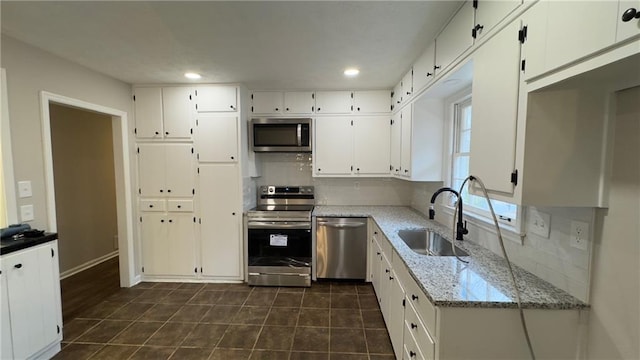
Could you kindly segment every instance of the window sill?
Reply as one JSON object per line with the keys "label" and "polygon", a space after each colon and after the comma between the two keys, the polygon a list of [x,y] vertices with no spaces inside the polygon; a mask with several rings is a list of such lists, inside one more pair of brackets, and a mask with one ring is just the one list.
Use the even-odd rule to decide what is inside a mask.
{"label": "window sill", "polygon": [[[518,215],[520,219],[515,226],[510,225],[499,221],[500,230],[504,238],[508,240],[522,245],[525,234],[522,228],[522,222],[523,215],[521,211]],[[497,232],[493,220],[474,213],[465,211],[463,220],[485,231],[497,236]],[[443,213],[452,218],[454,213],[454,208],[446,205],[440,204]]]}

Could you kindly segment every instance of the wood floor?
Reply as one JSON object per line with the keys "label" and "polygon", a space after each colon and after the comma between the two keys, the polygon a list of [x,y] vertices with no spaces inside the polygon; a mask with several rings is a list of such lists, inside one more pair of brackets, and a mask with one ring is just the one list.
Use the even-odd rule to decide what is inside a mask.
{"label": "wood floor", "polygon": [[61,280],[61,290],[62,304],[63,322],[66,323],[77,317],[82,312],[100,303],[120,290],[119,277],[118,257],[114,257],[91,268],[69,277]]}

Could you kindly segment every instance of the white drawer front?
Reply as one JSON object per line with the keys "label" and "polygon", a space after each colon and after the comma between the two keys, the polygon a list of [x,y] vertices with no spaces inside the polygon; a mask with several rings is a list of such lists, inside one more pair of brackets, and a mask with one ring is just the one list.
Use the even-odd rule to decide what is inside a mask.
{"label": "white drawer front", "polygon": [[415,309],[418,315],[423,322],[430,334],[434,335],[436,327],[436,309],[424,293],[419,287],[398,255],[394,251],[393,262],[393,267],[397,275],[405,287],[407,300]]}
{"label": "white drawer front", "polygon": [[150,212],[148,211],[155,212],[162,212],[166,211],[166,201],[163,199],[142,199],[144,200],[140,200],[140,210],[143,211]]}
{"label": "white drawer front", "polygon": [[423,323],[419,318],[413,305],[409,304],[405,309],[405,324],[406,328],[412,335],[421,353],[425,359],[434,359],[434,355],[435,345],[431,335],[425,327]]}
{"label": "white drawer front", "polygon": [[425,358],[421,352],[419,348],[416,343],[416,341],[413,337],[409,328],[405,326],[404,331],[404,349],[403,360],[424,360]]}
{"label": "white drawer front", "polygon": [[175,212],[192,212],[193,210],[193,201],[191,200],[168,200],[168,211]]}

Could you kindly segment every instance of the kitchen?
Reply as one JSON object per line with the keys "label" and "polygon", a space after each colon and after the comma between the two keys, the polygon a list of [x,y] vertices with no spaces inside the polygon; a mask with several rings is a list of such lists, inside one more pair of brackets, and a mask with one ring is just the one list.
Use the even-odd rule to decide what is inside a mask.
{"label": "kitchen", "polygon": [[[528,234],[524,240],[513,233],[506,235],[509,254],[515,263],[590,305],[588,349],[579,357],[590,358],[638,358],[638,348],[632,343],[637,336],[637,288],[617,289],[614,284],[637,284],[637,241],[615,244],[607,242],[607,238],[637,239],[637,228],[629,214],[637,216],[637,203],[616,207],[611,197],[607,216],[602,199],[608,197],[597,182],[582,186],[580,166],[571,169],[577,176],[563,174],[553,182],[535,181],[537,174],[551,173],[544,166],[554,168],[574,150],[568,142],[547,143],[541,140],[553,135],[543,121],[534,122],[519,115],[518,120],[527,120],[526,124],[518,123],[517,130],[527,126],[527,139],[509,139],[513,144],[495,146],[513,147],[524,156],[504,161],[521,170],[520,186],[515,187],[516,193],[526,186],[526,192],[510,197],[523,205],[540,204],[540,208],[526,207],[525,225],[540,223],[534,211],[552,216],[549,238]],[[17,200],[18,205],[35,204],[35,220],[32,227],[52,229],[47,216],[48,194],[44,169],[44,150],[40,148],[42,132],[39,91],[51,92],[48,99],[65,104],[66,97],[104,106],[121,111],[112,115],[128,120],[126,149],[131,155],[120,167],[129,166],[129,206],[137,206],[136,161],[135,111],[131,96],[139,86],[153,83],[168,84],[176,83],[187,84],[184,80],[168,80],[123,82],[45,52],[15,38],[5,28],[8,5],[3,4],[2,67],[7,69],[9,107],[15,181],[30,180],[34,183],[34,198]],[[252,153],[245,146],[240,161],[250,183],[243,181],[243,201],[238,212],[251,208],[259,185],[315,185],[317,205],[391,205],[411,207],[426,215],[431,194],[446,183],[430,181],[413,182],[397,177],[316,176],[313,169],[316,154],[268,154]],[[605,64],[623,62],[638,53],[637,28],[630,39],[606,46],[587,43],[595,48],[584,50],[587,55],[597,51],[600,56],[582,57],[571,66],[561,66],[545,75],[531,75],[530,88],[520,87],[521,91],[529,91],[529,119],[544,119],[544,111],[552,108],[556,116],[567,117],[562,108],[557,110],[553,98],[569,91],[582,81],[588,85],[623,73],[625,68],[633,73],[633,61],[620,69],[609,67],[603,72],[589,72]],[[358,90],[391,89],[412,65],[415,91],[436,93],[446,77],[463,68],[465,57],[477,55],[475,46],[466,49],[440,78],[418,90],[415,84],[417,66],[414,62],[457,9],[454,5],[441,24],[418,48],[407,62],[393,71],[387,84],[367,87],[360,85],[352,87],[346,82],[339,87],[319,81],[299,88],[317,92],[324,89]],[[127,225],[119,235],[121,259],[128,256],[132,259],[121,273],[123,286],[133,285],[142,276],[139,266],[140,247],[137,226],[138,212],[119,222]],[[590,224],[589,251],[575,251],[569,244],[571,222],[576,220]],[[466,217],[469,223],[467,239],[499,253],[494,234]],[[245,90],[239,101],[249,119],[250,93],[262,90],[297,90],[294,86],[283,84],[273,87],[258,84]],[[606,128],[591,116],[590,128],[578,134],[591,141]],[[598,143],[577,143],[577,151],[587,151],[591,157],[600,158],[597,149],[604,145],[600,139]],[[638,86],[637,77],[629,76],[629,84],[610,86],[613,91]],[[526,2],[504,19],[517,19],[531,3]],[[633,103],[635,92],[620,98],[620,115],[625,113],[623,102]],[[437,220],[448,225],[451,221],[445,210],[437,209]],[[619,191],[627,191],[623,181],[619,187],[608,186],[609,195],[614,196]],[[623,152],[627,162],[637,163],[637,152]],[[478,52],[492,44],[481,38]],[[528,36],[535,45],[535,33],[531,25]],[[574,105],[589,113],[589,107],[582,103]],[[614,17],[616,25],[621,15],[616,6]],[[421,94],[417,93],[408,103],[417,103]],[[238,81],[231,79],[204,83],[226,83]],[[611,166],[610,161],[594,170],[597,175],[602,167]],[[485,181],[493,172],[478,174]],[[447,139],[440,135],[442,153]],[[555,164],[553,156],[546,155],[545,150],[557,155]],[[474,105],[481,104],[474,91]],[[634,197],[621,195],[619,202]],[[597,101],[591,101],[595,112],[598,108]],[[499,200],[509,200],[503,195],[497,194]],[[549,44],[549,53],[558,51]],[[622,214],[615,218],[611,215],[617,211]],[[529,58],[527,67],[536,63]],[[515,110],[524,110],[527,106],[518,106]],[[547,70],[533,68],[540,74]],[[506,88],[500,84],[494,91]],[[81,6],[78,11],[89,11]],[[589,76],[573,77],[583,73]],[[493,34],[487,26],[486,33]],[[252,172],[261,176],[251,177]]]}

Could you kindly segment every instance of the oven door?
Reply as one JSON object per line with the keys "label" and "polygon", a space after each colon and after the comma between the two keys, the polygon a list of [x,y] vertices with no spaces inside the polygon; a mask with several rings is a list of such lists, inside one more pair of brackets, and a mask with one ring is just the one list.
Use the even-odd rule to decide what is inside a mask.
{"label": "oven door", "polygon": [[250,222],[248,226],[248,266],[253,267],[276,266],[292,268],[303,267],[310,267],[312,256],[312,233],[310,228],[306,225],[291,224],[263,223]]}

